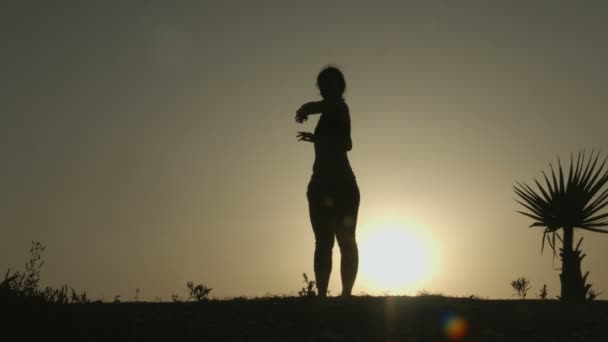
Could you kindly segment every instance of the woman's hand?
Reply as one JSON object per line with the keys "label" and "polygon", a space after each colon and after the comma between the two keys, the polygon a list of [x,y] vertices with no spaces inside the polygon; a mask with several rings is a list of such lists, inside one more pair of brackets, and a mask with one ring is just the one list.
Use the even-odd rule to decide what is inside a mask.
{"label": "woman's hand", "polygon": [[296,114],[295,119],[297,123],[302,123],[306,121],[308,116],[310,113],[308,103],[307,103],[303,105],[296,111]]}
{"label": "woman's hand", "polygon": [[299,141],[314,142],[314,134],[309,132],[298,132],[297,136],[298,140]]}

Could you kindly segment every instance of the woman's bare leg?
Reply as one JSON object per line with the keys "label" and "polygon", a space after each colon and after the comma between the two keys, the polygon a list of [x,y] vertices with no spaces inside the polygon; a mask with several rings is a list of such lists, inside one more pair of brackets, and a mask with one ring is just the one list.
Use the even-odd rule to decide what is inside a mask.
{"label": "woman's bare leg", "polygon": [[326,297],[331,272],[332,268],[332,256],[333,238],[330,246],[327,241],[321,241],[317,240],[315,249],[314,258],[314,267],[316,283],[319,297]]}
{"label": "woman's bare leg", "polygon": [[335,237],[332,225],[332,220],[331,211],[325,203],[325,198],[312,191],[308,191],[308,197],[310,218],[315,237],[314,265],[315,279],[319,297],[326,297],[330,276],[332,269],[332,252],[334,245]]}
{"label": "woman's bare leg", "polygon": [[342,293],[343,296],[350,296],[355,282],[358,270],[358,247],[356,241],[354,232],[346,231],[336,232],[336,235],[341,254],[341,277],[343,290]]}

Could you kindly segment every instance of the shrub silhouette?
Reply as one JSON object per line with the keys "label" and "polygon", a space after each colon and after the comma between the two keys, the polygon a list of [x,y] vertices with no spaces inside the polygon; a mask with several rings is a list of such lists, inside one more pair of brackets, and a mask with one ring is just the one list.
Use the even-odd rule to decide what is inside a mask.
{"label": "shrub silhouette", "polygon": [[177,294],[172,294],[171,297],[173,302],[180,302],[182,301],[180,296]]}
{"label": "shrub silhouette", "polygon": [[587,301],[589,301],[590,302],[596,300],[594,299],[603,293],[603,292],[596,293],[598,292],[596,292],[592,289],[591,288],[588,294]]}
{"label": "shrub silhouette", "polygon": [[539,293],[539,298],[543,300],[547,298],[548,291],[547,286],[548,285],[544,284]]}
{"label": "shrub silhouette", "polygon": [[92,302],[85,293],[79,294],[73,289],[64,284],[58,289],[48,286],[43,289],[39,288],[40,276],[40,272],[44,263],[41,255],[45,248],[39,241],[32,241],[32,245],[29,251],[31,255],[25,265],[25,272],[7,270],[4,279],[0,284],[0,298],[10,298],[18,300],[25,300],[44,303],[66,304],[70,303],[79,304],[84,304]]}
{"label": "shrub silhouette", "polygon": [[[603,188],[608,182],[608,169],[603,168],[606,164],[608,157],[598,164],[599,154],[593,151],[587,161],[584,153],[579,153],[576,161],[571,157],[567,178],[558,157],[557,175],[551,163],[551,181],[543,171],[545,187],[537,179],[533,179],[538,188],[538,193],[525,183],[518,182],[514,189],[519,198],[517,202],[529,211],[517,211],[535,220],[530,227],[544,227],[541,249],[541,253],[546,240],[556,256],[556,238],[563,243],[558,252],[562,262],[560,278],[561,284],[561,292],[560,299],[565,300],[584,301],[591,285],[585,283],[589,272],[583,276],[581,270],[581,262],[585,255],[580,252],[581,237],[575,249],[573,245],[575,228],[601,233],[608,233],[608,213],[602,213],[608,206],[608,189]],[[562,236],[557,233],[561,228]]]}
{"label": "shrub silhouette", "polygon": [[303,281],[305,285],[298,293],[300,297],[314,297],[317,295],[316,288],[316,282],[313,280],[309,280],[308,276],[304,272],[303,275]]}
{"label": "shrub silhouette", "polygon": [[194,299],[194,300],[199,302],[203,301],[207,301],[209,299],[208,296],[212,289],[208,288],[204,285],[203,284],[199,284],[195,286],[193,282],[190,280],[187,284],[187,287],[189,291],[189,299]]}
{"label": "shrub silhouette", "polygon": [[518,295],[520,298],[525,299],[527,295],[527,291],[531,289],[531,287],[530,283],[528,279],[524,277],[521,277],[511,282],[511,285],[516,292],[515,295]]}

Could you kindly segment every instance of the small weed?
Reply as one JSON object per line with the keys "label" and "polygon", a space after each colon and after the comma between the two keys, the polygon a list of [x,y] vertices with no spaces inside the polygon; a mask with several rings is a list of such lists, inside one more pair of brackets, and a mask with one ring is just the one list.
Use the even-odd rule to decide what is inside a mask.
{"label": "small weed", "polygon": [[547,298],[548,292],[547,286],[548,285],[544,284],[539,293],[538,296],[540,299],[545,300]]}
{"label": "small weed", "polygon": [[303,273],[303,281],[305,285],[298,293],[300,297],[314,297],[317,295],[316,288],[316,281],[312,280],[310,280],[306,274],[307,273]]}
{"label": "small weed", "polygon": [[134,298],[135,302],[139,302],[140,295],[141,291],[138,287],[137,289],[136,287],[135,294]]}
{"label": "small weed", "polygon": [[515,291],[516,291],[514,295],[516,295],[523,299],[525,299],[527,294],[527,291],[531,289],[532,288],[528,279],[524,277],[521,277],[511,282],[511,285]]}
{"label": "small weed", "polygon": [[90,299],[87,296],[86,291],[79,295],[74,289],[70,289],[72,290],[71,301],[73,303],[81,304],[85,304],[90,303]]}
{"label": "small weed", "polygon": [[194,286],[194,284],[191,280],[187,283],[187,287],[189,291],[189,299],[193,299],[198,302],[206,301],[209,300],[208,294],[212,291],[212,288],[207,288],[205,285],[201,284]]}
{"label": "small weed", "polygon": [[23,291],[26,296],[34,296],[38,288],[38,284],[40,279],[40,271],[44,263],[41,255],[45,248],[40,242],[36,241],[32,241],[32,245],[30,249],[30,258],[25,265],[26,272],[24,275],[25,277],[23,283]]}
{"label": "small weed", "polygon": [[588,293],[587,301],[590,302],[594,300],[600,295],[604,292],[599,292],[599,293],[592,289],[590,289]]}
{"label": "small weed", "polygon": [[8,296],[19,296],[24,294],[22,290],[23,286],[23,282],[25,275],[20,273],[17,271],[11,273],[11,269],[9,268],[6,274],[4,280],[0,284],[0,290],[3,295]]}
{"label": "small weed", "polygon": [[[69,303],[68,290],[68,285],[64,285],[57,289],[53,289],[52,287],[46,287],[40,294],[44,301],[48,303],[65,304]],[[75,291],[72,289],[73,293]]]}
{"label": "small weed", "polygon": [[182,301],[181,297],[177,294],[172,294],[171,297],[172,301],[175,302],[182,302]]}
{"label": "small weed", "polygon": [[472,294],[465,297],[467,298],[467,299],[480,301],[481,300],[485,300],[487,299],[480,296]]}

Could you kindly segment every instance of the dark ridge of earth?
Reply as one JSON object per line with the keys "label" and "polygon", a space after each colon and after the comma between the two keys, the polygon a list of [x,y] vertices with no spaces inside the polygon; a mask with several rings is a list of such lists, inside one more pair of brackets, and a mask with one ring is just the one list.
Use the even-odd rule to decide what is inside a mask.
{"label": "dark ridge of earth", "polygon": [[364,296],[349,298],[330,298],[323,300],[316,298],[276,297],[251,299],[213,300],[207,302],[165,303],[138,303],[54,304],[0,303],[2,331],[4,337],[17,333],[18,340],[48,340],[111,341],[115,340],[214,341],[301,341],[310,342],[333,341],[337,342],[390,341],[451,341],[445,333],[446,319],[458,317],[467,322],[469,329],[462,341],[608,341],[608,301],[596,301],[589,303],[564,303],[553,300],[487,300],[433,296],[407,297],[377,297]]}

